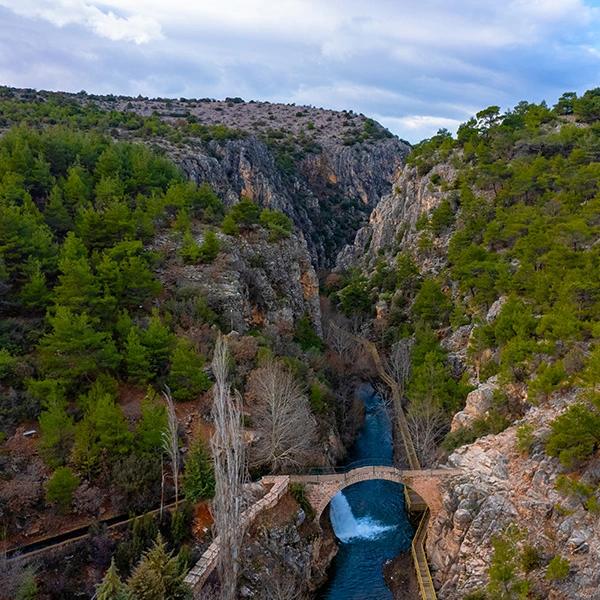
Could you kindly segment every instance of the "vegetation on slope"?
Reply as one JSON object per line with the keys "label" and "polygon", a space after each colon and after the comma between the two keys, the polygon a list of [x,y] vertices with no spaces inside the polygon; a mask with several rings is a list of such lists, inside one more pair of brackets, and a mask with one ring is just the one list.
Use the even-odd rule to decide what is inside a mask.
{"label": "vegetation on slope", "polygon": [[[444,130],[414,148],[407,162],[421,175],[430,177],[430,185],[444,192],[444,201],[417,222],[420,238],[416,248],[382,257],[370,277],[358,273],[350,274],[337,293],[341,308],[349,313],[370,314],[379,298],[391,304],[385,340],[391,346],[406,336],[416,336],[416,351],[427,328],[444,334],[463,325],[473,325],[469,349],[469,364],[482,380],[497,374],[504,386],[527,387],[529,403],[545,402],[554,391],[580,386],[580,400],[554,421],[545,450],[569,466],[594,454],[600,442],[600,405],[598,380],[600,301],[600,196],[597,189],[600,175],[600,88],[580,96],[565,93],[554,107],[523,102],[505,113],[492,105],[461,126],[455,138]],[[445,393],[434,388],[448,380],[449,367],[439,346],[436,352],[412,352],[412,372],[407,389],[409,407],[422,400],[421,388],[428,386],[436,391],[431,396],[450,418],[468,389],[461,385],[450,403]],[[500,393],[488,417],[448,438],[446,445],[449,449],[489,432],[499,431],[521,415],[522,408]],[[445,182],[438,174],[428,175],[435,164],[450,163],[457,177]],[[496,320],[486,321],[487,310],[501,297],[503,303]],[[417,266],[430,261],[442,266],[421,274]]]}

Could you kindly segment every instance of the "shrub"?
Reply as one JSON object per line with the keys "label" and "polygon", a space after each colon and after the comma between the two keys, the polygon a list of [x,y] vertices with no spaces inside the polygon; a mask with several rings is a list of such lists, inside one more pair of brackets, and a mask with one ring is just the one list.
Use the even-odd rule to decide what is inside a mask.
{"label": "shrub", "polygon": [[70,507],[72,503],[73,494],[79,483],[79,478],[74,474],[70,468],[66,467],[59,467],[53,474],[47,483],[46,488],[46,500],[51,503],[55,503],[61,512],[66,512]]}
{"label": "shrub", "polygon": [[[453,224],[455,216],[450,203],[448,199],[444,199],[432,213],[429,220],[430,227],[434,234],[439,235],[445,230]],[[433,176],[432,181],[433,183]]]}
{"label": "shrub", "polygon": [[316,332],[308,316],[306,314],[297,322],[294,334],[294,340],[299,344],[303,351],[307,351],[313,348],[321,351],[324,347],[323,341]]}
{"label": "shrub", "polygon": [[444,294],[439,285],[435,280],[426,278],[415,298],[412,308],[412,313],[417,320],[420,320],[434,327],[438,327],[447,323],[452,308],[452,304],[448,297]]}
{"label": "shrub", "polygon": [[526,423],[518,427],[516,431],[516,443],[517,449],[521,452],[525,454],[529,453],[533,444],[535,441],[534,432],[534,428],[532,424]]}
{"label": "shrub", "polygon": [[210,381],[203,369],[205,361],[203,357],[196,352],[189,341],[184,338],[177,338],[176,346],[171,359],[171,365],[168,378],[168,382],[175,400],[182,401],[189,400],[193,398],[210,387]]}
{"label": "shrub", "polygon": [[559,388],[561,383],[565,380],[566,374],[562,361],[558,361],[552,364],[542,363],[538,371],[537,377],[529,383],[528,390],[528,396],[531,401],[547,400],[554,390]]}
{"label": "shrub", "polygon": [[260,214],[261,212],[259,207],[250,199],[242,197],[239,202],[231,207],[227,214],[233,221],[238,226],[242,228],[246,228],[256,224],[259,222]]}
{"label": "shrub", "polygon": [[223,233],[234,236],[239,234],[239,228],[232,215],[228,213],[224,218],[221,224],[221,229]]}
{"label": "shrub", "polygon": [[322,414],[326,412],[328,408],[328,401],[329,390],[325,385],[318,381],[316,381],[310,385],[309,392],[309,399],[312,411],[318,414]]}
{"label": "shrub", "polygon": [[578,462],[589,458],[594,452],[600,442],[600,414],[595,406],[591,406],[581,403],[576,403],[568,408],[551,423],[551,432],[546,442],[546,452],[551,456],[558,457],[561,463],[568,467],[572,467]]}
{"label": "shrub", "polygon": [[541,557],[538,549],[533,546],[527,544],[522,548],[520,560],[522,569],[525,573],[529,573],[537,568],[541,565]]}
{"label": "shrub", "polygon": [[207,232],[202,243],[198,249],[198,260],[204,263],[212,262],[219,254],[221,247],[219,239],[214,231],[207,231]]}
{"label": "shrub", "polygon": [[564,579],[568,576],[570,568],[569,561],[565,558],[559,556],[555,556],[549,563],[547,567],[545,576],[547,580],[555,581]]}
{"label": "shrub", "polygon": [[292,231],[293,226],[291,221],[288,216],[277,210],[263,209],[260,214],[260,224],[269,231],[269,239],[272,241],[276,241],[283,238],[289,237]]}
{"label": "shrub", "polygon": [[290,484],[289,489],[290,493],[296,501],[300,506],[308,518],[310,519],[314,518],[314,510],[307,498],[304,485],[301,483],[296,482]]}

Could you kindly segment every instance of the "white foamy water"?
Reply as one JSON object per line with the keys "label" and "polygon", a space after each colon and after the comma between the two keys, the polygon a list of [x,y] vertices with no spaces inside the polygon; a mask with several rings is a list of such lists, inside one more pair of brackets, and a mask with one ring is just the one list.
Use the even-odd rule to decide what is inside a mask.
{"label": "white foamy water", "polygon": [[341,491],[332,499],[330,507],[330,519],[335,533],[339,540],[345,543],[354,539],[364,539],[371,540],[375,539],[385,532],[395,528],[393,525],[384,525],[367,516],[358,518],[355,517],[347,500]]}

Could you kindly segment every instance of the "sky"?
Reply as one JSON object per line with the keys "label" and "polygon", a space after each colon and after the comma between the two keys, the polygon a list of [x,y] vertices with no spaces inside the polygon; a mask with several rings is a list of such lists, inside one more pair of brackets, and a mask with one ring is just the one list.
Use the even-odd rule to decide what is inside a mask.
{"label": "sky", "polygon": [[0,84],[51,90],[169,97],[224,98],[229,96],[351,110],[373,117],[411,143],[432,135],[441,127],[453,130],[480,109],[496,103],[506,110],[521,100],[554,102],[565,91],[581,92],[600,85],[600,0],[138,0],[0,0]]}

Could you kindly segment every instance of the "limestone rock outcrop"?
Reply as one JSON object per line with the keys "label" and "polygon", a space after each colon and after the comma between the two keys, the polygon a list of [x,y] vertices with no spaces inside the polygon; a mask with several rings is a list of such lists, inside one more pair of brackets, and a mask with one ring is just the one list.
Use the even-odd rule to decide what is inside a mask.
{"label": "limestone rock outcrop", "polygon": [[[570,395],[556,398],[546,405],[531,408],[523,419],[499,434],[486,436],[455,451],[448,459],[449,466],[463,469],[463,474],[445,483],[443,497],[444,508],[431,523],[427,543],[428,555],[434,571],[434,578],[439,587],[439,598],[443,600],[458,600],[487,584],[487,572],[492,554],[492,538],[501,534],[509,524],[516,524],[525,534],[525,543],[535,546],[542,562],[527,575],[538,597],[566,600],[587,600],[599,597],[600,573],[600,519],[576,499],[559,494],[555,487],[557,478],[563,470],[557,460],[546,455],[543,450],[543,440],[551,420],[574,400]],[[560,581],[550,581],[545,578],[545,566],[550,559],[558,554],[570,562],[570,575]],[[518,450],[516,444],[516,429],[526,422],[534,427],[535,441],[528,456]],[[579,476],[582,480],[595,485],[600,481],[600,470],[597,461],[591,463]]]}

